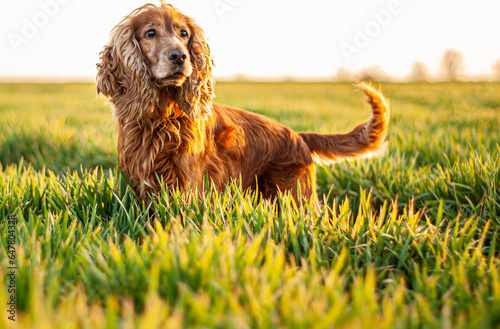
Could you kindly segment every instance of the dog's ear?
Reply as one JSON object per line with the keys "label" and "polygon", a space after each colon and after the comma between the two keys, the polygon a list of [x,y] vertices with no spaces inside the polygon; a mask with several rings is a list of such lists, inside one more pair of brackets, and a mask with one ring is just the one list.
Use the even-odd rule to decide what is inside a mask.
{"label": "dog's ear", "polygon": [[188,48],[193,70],[192,74],[186,81],[183,86],[179,100],[179,104],[188,115],[192,118],[197,118],[202,117],[211,113],[212,101],[214,97],[214,83],[212,75],[213,62],[210,53],[210,49],[203,31],[192,19],[186,18],[191,33]]}
{"label": "dog's ear", "polygon": [[116,55],[112,45],[108,44],[103,49],[100,54],[100,62],[96,65],[98,70],[97,77],[97,92],[111,99],[114,95],[124,93],[118,84],[117,80],[117,76],[122,75],[118,73],[118,59]]}
{"label": "dog's ear", "polygon": [[133,17],[143,9],[142,7],[136,10],[126,17],[112,30],[109,41],[104,47],[100,54],[100,63],[97,64],[97,92],[109,98],[111,103],[115,106],[114,113],[115,117],[128,121],[132,119],[136,120],[147,112],[152,111],[153,103],[158,98],[153,94],[157,92],[152,83],[151,74],[148,63],[142,54],[139,44],[134,35],[135,31],[132,22]]}

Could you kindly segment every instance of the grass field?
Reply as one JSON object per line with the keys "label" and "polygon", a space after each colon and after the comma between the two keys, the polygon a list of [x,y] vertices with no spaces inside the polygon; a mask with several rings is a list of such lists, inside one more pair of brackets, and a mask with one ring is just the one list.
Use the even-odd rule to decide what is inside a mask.
{"label": "grass field", "polygon": [[[155,218],[135,200],[117,168],[116,125],[104,100],[96,98],[93,84],[66,84],[58,85],[0,84],[0,289],[0,328],[302,328],[500,328],[500,83],[414,84],[382,84],[382,90],[391,99],[392,111],[388,154],[378,159],[352,161],[317,168],[319,192],[324,204],[318,212],[305,205],[294,207],[288,195],[280,196],[281,211],[232,185],[224,191],[210,192],[200,198],[164,190],[154,206]],[[297,130],[312,130],[326,133],[347,131],[371,113],[361,94],[347,84],[296,84],[218,83],[217,102],[265,114]],[[9,320],[9,265],[15,253],[17,309],[15,324]],[[15,219],[15,252],[8,250],[9,228],[8,215]]]}

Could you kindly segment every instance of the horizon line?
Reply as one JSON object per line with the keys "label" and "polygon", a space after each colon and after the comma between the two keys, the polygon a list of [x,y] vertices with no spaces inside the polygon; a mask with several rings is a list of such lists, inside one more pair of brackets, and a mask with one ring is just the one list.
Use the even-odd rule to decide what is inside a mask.
{"label": "horizon line", "polygon": [[[395,77],[388,75],[378,78],[370,78],[361,79],[354,76],[350,79],[339,79],[336,75],[322,76],[312,76],[306,77],[300,76],[286,75],[271,77],[255,76],[240,74],[236,74],[229,76],[214,76],[215,82],[273,82],[277,83],[292,82],[318,83],[333,82],[344,82],[367,81],[369,80],[379,82],[398,83],[421,82],[429,82],[433,83],[446,82],[451,80],[442,77],[430,75],[428,79],[417,80],[408,75],[404,77]],[[0,83],[69,83],[96,83],[96,76],[55,76],[37,75],[33,76],[17,75],[0,75]],[[500,82],[491,75],[483,74],[476,75],[463,75],[462,79],[457,79],[456,82]]]}

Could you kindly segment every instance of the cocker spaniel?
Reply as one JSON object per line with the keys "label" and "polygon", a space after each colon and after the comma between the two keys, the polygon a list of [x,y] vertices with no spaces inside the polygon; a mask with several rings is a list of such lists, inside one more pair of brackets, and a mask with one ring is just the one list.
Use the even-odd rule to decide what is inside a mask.
{"label": "cocker spaniel", "polygon": [[242,188],[257,189],[264,198],[275,198],[278,191],[290,191],[298,202],[298,188],[303,199],[317,198],[315,173],[313,158],[328,162],[380,152],[384,147],[389,118],[389,106],[382,95],[366,84],[357,85],[368,97],[374,115],[347,134],[321,134],[309,132],[297,132],[264,116],[214,103],[214,81],[212,75],[213,62],[204,32],[194,21],[172,6],[161,2],[160,6],[148,4],[135,10],[121,21],[111,32],[110,39],[100,54],[97,78],[97,92],[106,96],[114,106],[114,116],[119,122],[118,153],[120,166],[140,198],[144,198],[161,190],[159,177],[169,189],[178,188],[185,191],[190,186],[202,191],[206,175],[212,180],[215,187],[220,190],[232,179],[241,179]]}

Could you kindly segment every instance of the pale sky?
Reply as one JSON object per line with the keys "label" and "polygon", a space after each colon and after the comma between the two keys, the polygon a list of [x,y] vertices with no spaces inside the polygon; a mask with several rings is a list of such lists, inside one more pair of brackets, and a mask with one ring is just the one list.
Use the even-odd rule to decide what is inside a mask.
{"label": "pale sky", "polygon": [[[392,76],[403,76],[409,73],[416,60],[426,63],[432,74],[438,73],[441,56],[446,49],[452,48],[464,53],[466,73],[474,75],[489,74],[494,61],[500,58],[500,1],[496,0],[304,0],[171,0],[172,4],[197,21],[207,34],[216,66],[215,77],[242,75],[268,78],[290,76],[305,78],[332,77],[340,67],[354,71],[377,65]],[[110,30],[125,16],[134,9],[150,1],[138,0],[86,0],[36,0],[4,1],[0,6],[0,77],[55,77],[84,77],[91,80],[95,77],[99,52],[107,41]]]}

